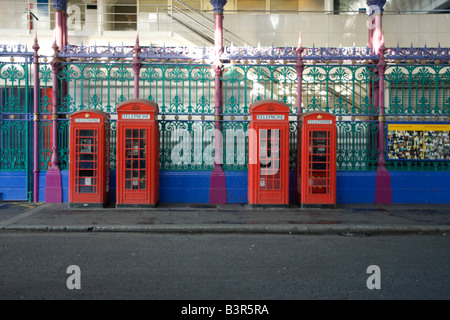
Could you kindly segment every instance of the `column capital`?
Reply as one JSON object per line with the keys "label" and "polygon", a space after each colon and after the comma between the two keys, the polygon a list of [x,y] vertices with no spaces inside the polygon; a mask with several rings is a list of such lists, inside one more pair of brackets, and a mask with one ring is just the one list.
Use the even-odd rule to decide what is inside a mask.
{"label": "column capital", "polygon": [[210,0],[211,5],[212,3],[214,13],[217,14],[222,14],[223,12],[224,6],[226,5],[227,1],[228,0]]}
{"label": "column capital", "polygon": [[[367,7],[368,6],[377,6],[379,9],[379,13],[383,13],[384,9],[384,5],[386,4],[387,0],[366,0]],[[375,14],[374,13],[372,9],[370,12],[369,10],[369,15]]]}
{"label": "column capital", "polygon": [[53,2],[54,9],[57,10],[63,11],[65,14],[67,11],[67,5],[70,0],[52,0]]}

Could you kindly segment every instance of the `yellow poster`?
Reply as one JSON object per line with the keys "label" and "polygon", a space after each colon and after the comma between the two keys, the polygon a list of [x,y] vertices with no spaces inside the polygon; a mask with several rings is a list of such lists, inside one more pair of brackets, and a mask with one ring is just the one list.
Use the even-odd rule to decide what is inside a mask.
{"label": "yellow poster", "polygon": [[387,151],[387,156],[388,160],[450,160],[450,124],[388,124]]}

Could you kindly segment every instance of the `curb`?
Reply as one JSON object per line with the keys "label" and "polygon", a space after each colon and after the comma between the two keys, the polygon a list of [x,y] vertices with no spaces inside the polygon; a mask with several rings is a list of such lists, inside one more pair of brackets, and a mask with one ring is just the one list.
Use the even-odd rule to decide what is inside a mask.
{"label": "curb", "polygon": [[336,234],[350,236],[360,236],[380,234],[450,234],[450,226],[424,225],[409,226],[395,225],[373,225],[369,226],[365,225],[302,225],[298,226],[286,225],[219,225],[215,224],[205,225],[193,225],[152,225],[148,226],[124,225],[78,225],[66,226],[44,225],[11,225],[1,228],[1,230],[8,231],[52,232],[109,232],[113,233],[123,232],[146,233],[162,234],[167,233],[196,234],[204,233],[229,234],[312,234]]}

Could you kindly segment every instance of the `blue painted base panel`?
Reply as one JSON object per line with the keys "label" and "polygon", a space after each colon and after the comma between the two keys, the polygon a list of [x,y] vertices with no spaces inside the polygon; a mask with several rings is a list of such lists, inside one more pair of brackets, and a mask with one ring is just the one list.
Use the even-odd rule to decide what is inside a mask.
{"label": "blue painted base panel", "polygon": [[27,173],[23,171],[17,172],[4,171],[0,171],[0,200],[5,201],[21,201],[28,200],[27,193]]}
{"label": "blue painted base panel", "polygon": [[450,172],[391,172],[392,199],[393,203],[428,203],[443,204],[450,203]]}
{"label": "blue painted base panel", "polygon": [[[391,178],[392,196],[393,203],[450,203],[450,172],[408,172],[396,171],[390,173]],[[160,176],[160,203],[209,203],[210,171],[161,171]],[[375,188],[376,172],[337,172],[337,203],[375,203]],[[27,181],[26,172],[0,172],[0,200],[9,201],[27,200]],[[226,172],[227,203],[248,203],[248,177],[246,171]],[[69,170],[62,170],[61,174],[63,193],[62,191],[63,202],[68,202],[69,194]],[[46,172],[41,172],[39,176],[39,201],[45,202],[45,192]],[[116,183],[116,175],[114,170],[110,172],[110,201],[115,203]],[[291,203],[295,203],[295,175],[291,171],[290,180],[290,195]]]}

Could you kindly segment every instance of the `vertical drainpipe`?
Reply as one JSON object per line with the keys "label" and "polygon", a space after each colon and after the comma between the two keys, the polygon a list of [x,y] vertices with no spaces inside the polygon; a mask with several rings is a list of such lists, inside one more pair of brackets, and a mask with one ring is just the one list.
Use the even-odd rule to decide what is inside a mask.
{"label": "vertical drainpipe", "polygon": [[215,59],[213,67],[215,72],[215,111],[214,115],[215,125],[215,152],[214,167],[210,179],[210,185],[209,202],[217,204],[226,203],[227,201],[226,178],[222,167],[223,145],[222,134],[220,129],[221,119],[221,109],[223,105],[222,96],[222,83],[221,78],[223,70],[223,65],[220,59],[223,52],[223,10],[227,0],[210,0],[210,2],[213,6],[215,25],[215,32],[214,36],[215,48]]}
{"label": "vertical drainpipe", "polygon": [[140,58],[141,46],[140,48],[139,41],[139,36],[137,33],[136,42],[134,48],[134,56],[132,64],[132,67],[134,71],[134,97],[135,99],[139,98],[139,76],[142,65]]}
{"label": "vertical drainpipe", "polygon": [[304,50],[302,44],[301,32],[299,36],[298,46],[296,50],[297,58],[295,67],[297,74],[297,164],[294,187],[295,198],[298,203],[300,203],[299,191],[301,183],[300,166],[301,156],[300,158],[301,146],[301,132],[299,124],[301,119],[302,111],[302,80],[303,72],[305,67],[302,56]]}
{"label": "vertical drainpipe", "polygon": [[34,87],[33,118],[33,202],[39,202],[39,143],[39,87],[39,59],[38,50],[40,49],[36,33],[33,47],[34,53],[33,57],[34,73]]}

